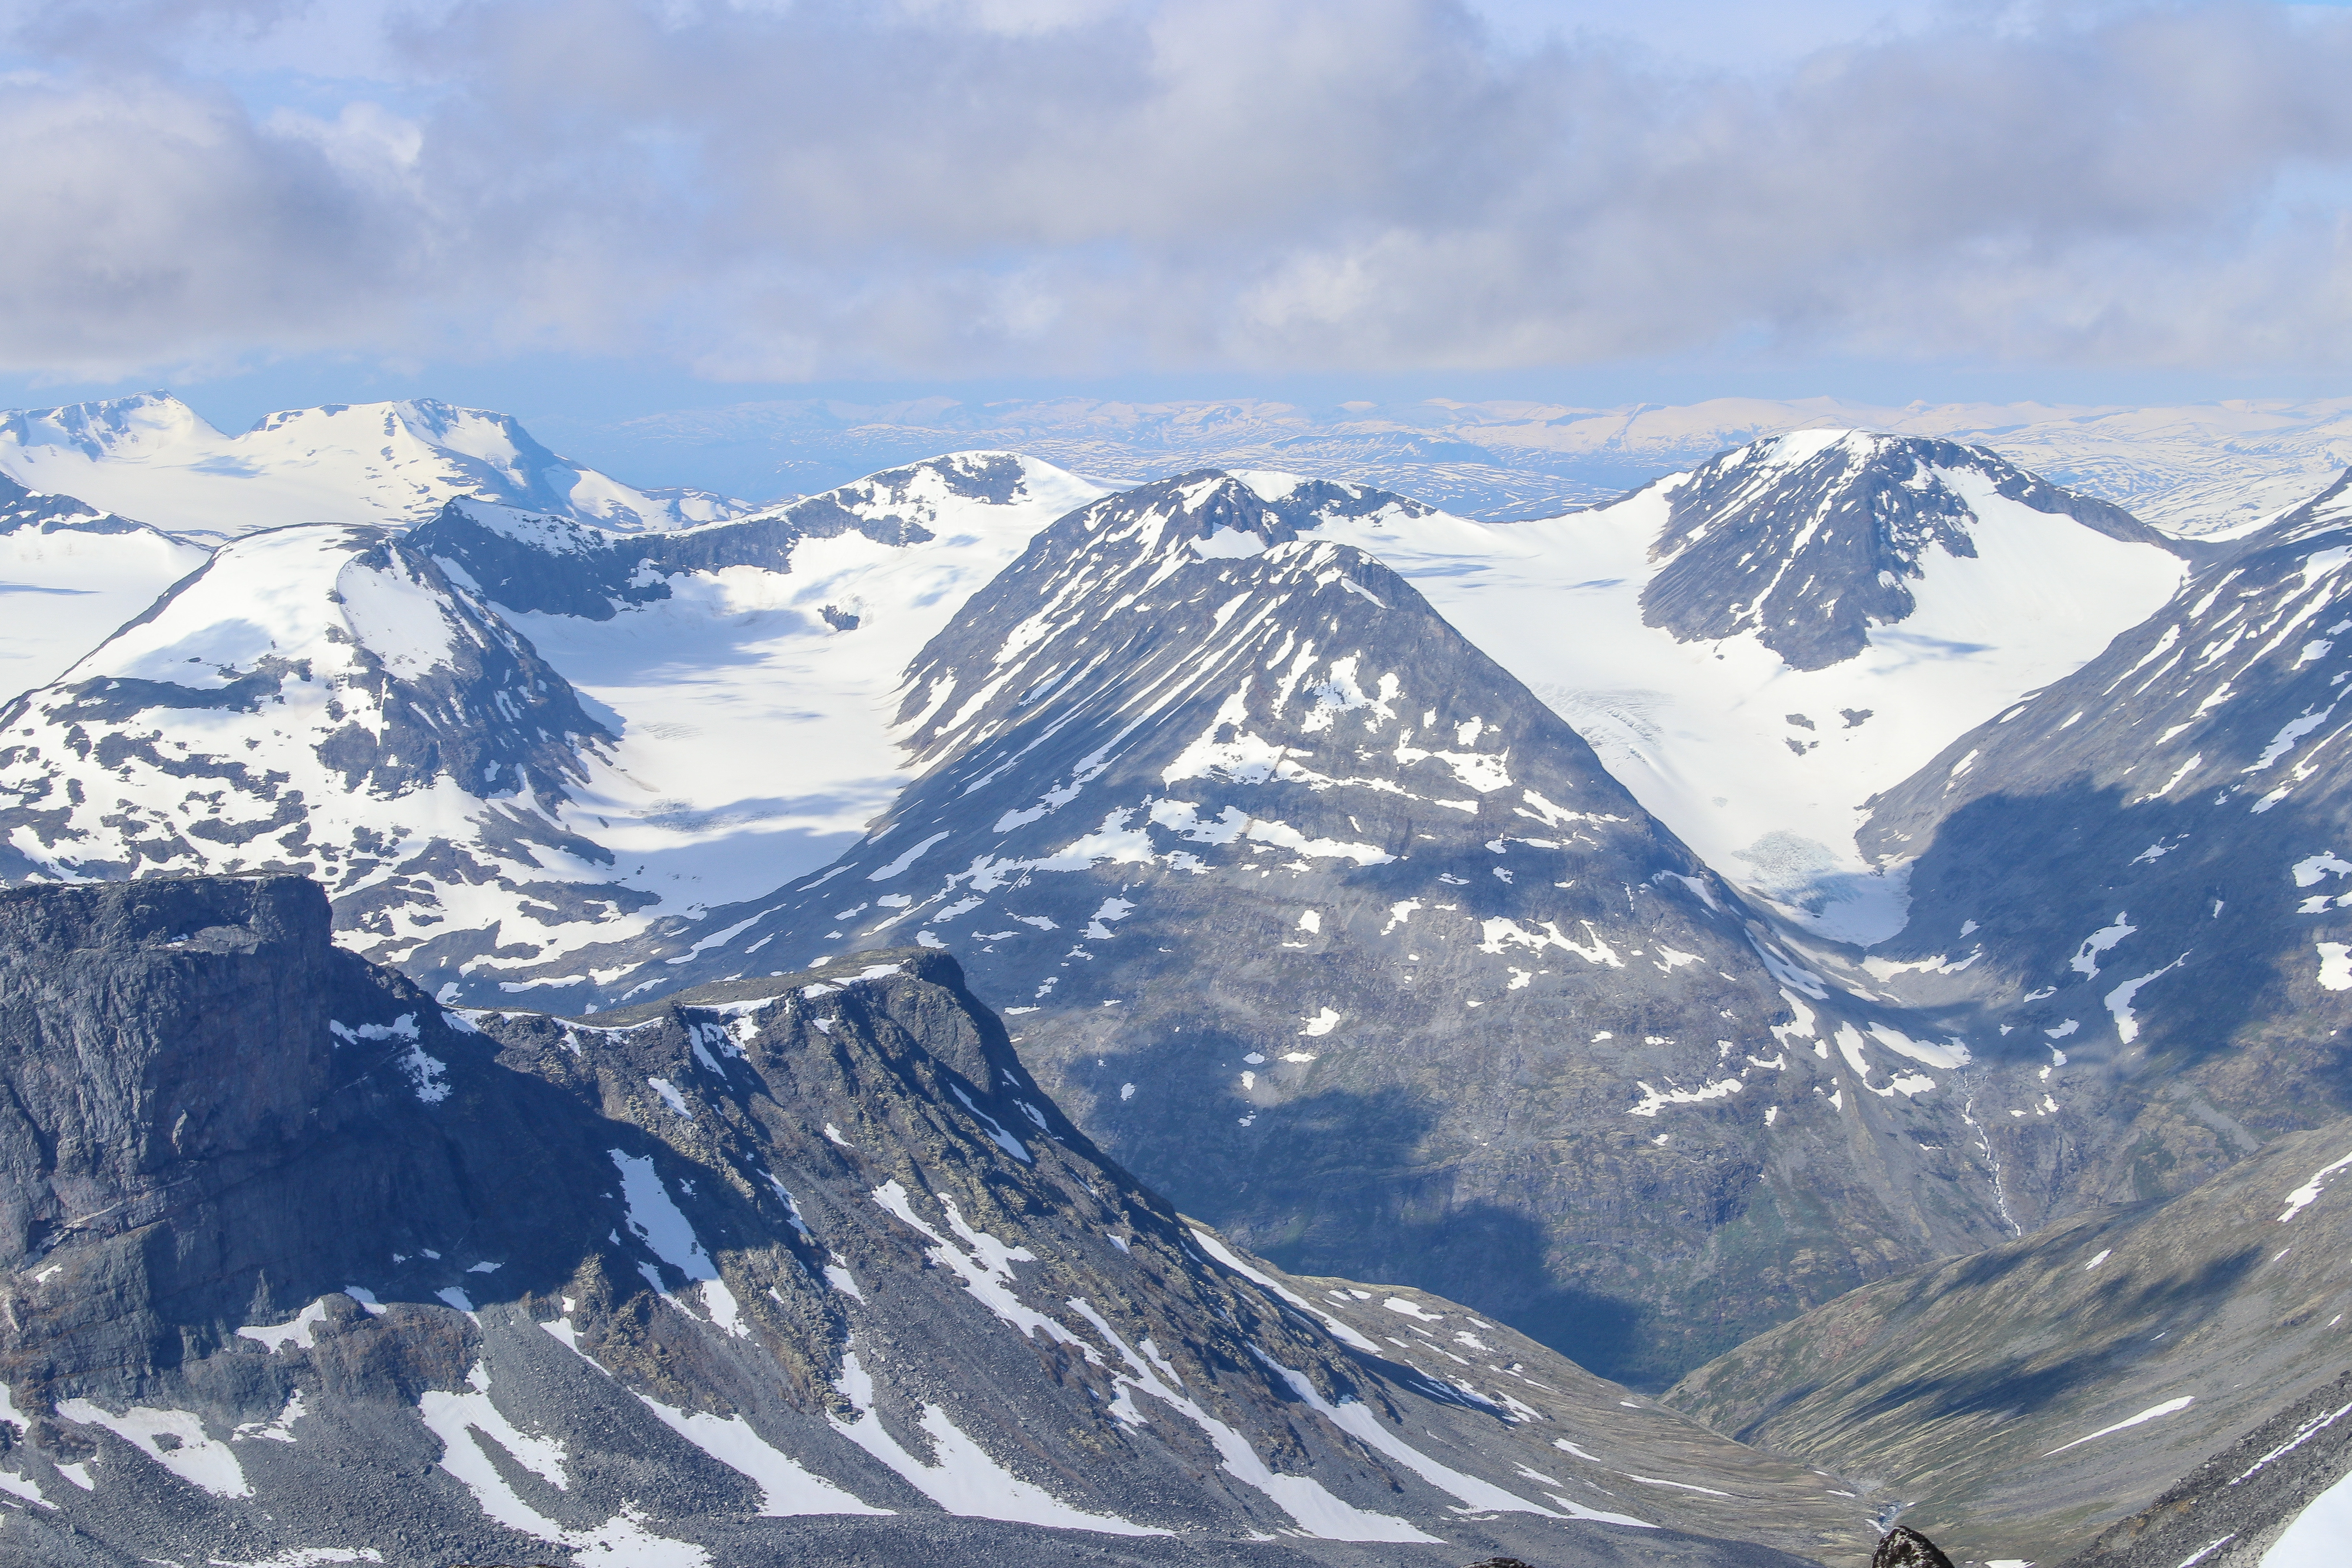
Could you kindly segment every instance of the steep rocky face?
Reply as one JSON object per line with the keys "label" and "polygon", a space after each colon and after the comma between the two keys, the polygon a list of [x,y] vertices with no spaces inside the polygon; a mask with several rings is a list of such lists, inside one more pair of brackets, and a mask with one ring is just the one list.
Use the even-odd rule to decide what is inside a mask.
{"label": "steep rocky face", "polygon": [[908,941],[955,950],[982,992],[1019,1019],[1025,1055],[1097,1139],[1178,1201],[1287,1267],[1439,1288],[1613,1375],[1657,1384],[1744,1336],[1905,1261],[2007,1237],[1991,1145],[1970,1132],[1968,1052],[1830,989],[1748,921],[1723,885],[1617,785],[1578,737],[1376,561],[1318,532],[1426,514],[1374,490],[1210,473],[1124,493],[1060,521],[954,619],[915,664],[901,732],[929,770],[833,868],[636,948],[591,953],[532,978],[606,999]]}
{"label": "steep rocky face", "polygon": [[331,998],[317,978],[331,967],[323,900],[313,883],[212,881],[152,889],[0,897],[0,1042],[13,1094],[0,1132],[0,1268],[21,1271],[66,1241],[132,1231],[167,1214],[175,1190],[193,1173],[305,1139],[305,1122],[326,1087],[332,1045],[326,1022]]}
{"label": "steep rocky face", "polygon": [[2341,702],[2352,622],[2352,491],[2342,482],[2197,574],[2169,605],[2089,665],[1951,743],[1927,769],[1877,803],[1864,845],[1888,865],[1909,862],[1909,924],[1865,964],[1883,989],[1945,1013],[1988,1053],[2053,1067],[2052,1091],[2077,1120],[2050,1180],[2053,1202],[2075,1204],[2173,1193],[2275,1133],[2347,1111],[2343,1052],[2352,938],[2343,886],[2351,844]]}
{"label": "steep rocky face", "polygon": [[[1738,1437],[1852,1476],[1873,1508],[1895,1508],[1958,1560],[2021,1557],[2042,1561],[2147,1533],[2148,1520],[2104,1535],[2106,1527],[2150,1504],[2168,1485],[2311,1398],[2333,1412],[2351,1396],[2334,1390],[2347,1362],[2343,1326],[2352,1310],[2352,1120],[2275,1140],[2216,1178],[2169,1202],[2109,1208],[2063,1222],[2028,1238],[1870,1285],[1763,1335],[1683,1379],[1665,1402]],[[2294,1465],[2295,1488],[2275,1492],[2286,1471],[2264,1479],[2254,1513],[2283,1523],[2290,1493],[2307,1499],[2335,1478],[2315,1452]],[[2217,1527],[2165,1559],[2167,1568],[2227,1531]]]}
{"label": "steep rocky face", "polygon": [[1919,606],[1912,586],[1930,574],[1936,556],[1974,558],[1979,508],[1995,500],[2076,522],[2109,538],[2168,548],[2171,542],[2111,503],[2060,489],[2014,468],[1988,449],[1919,437],[1814,429],[1727,452],[1658,487],[1667,499],[1668,518],[1652,550],[1668,562],[1643,591],[1644,620],[1685,640],[1717,640],[1750,632],[1794,669],[1816,669],[1854,657],[1868,645],[1871,626],[1900,624]]}
{"label": "steep rocky face", "polygon": [[[324,893],[294,879],[163,879],[0,894],[6,1271],[0,1274],[0,1536],[10,1562],[810,1563],[918,1552],[1030,1562],[1443,1564],[1500,1551],[1549,1562],[1797,1563],[1779,1551],[1676,1532],[1739,1518],[1744,1536],[1856,1563],[1869,1531],[1820,1475],[1718,1439],[1439,1300],[1265,1273],[1106,1163],[1030,1080],[1001,1027],[940,956],[906,951],[580,1022],[528,1014],[447,1014],[401,977],[330,946]],[[1395,1358],[1354,1323],[1407,1326]]]}

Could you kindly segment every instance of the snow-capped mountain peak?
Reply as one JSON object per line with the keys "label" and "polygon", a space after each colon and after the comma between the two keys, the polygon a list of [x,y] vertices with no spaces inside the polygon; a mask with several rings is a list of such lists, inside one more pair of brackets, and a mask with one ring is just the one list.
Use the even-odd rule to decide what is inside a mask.
{"label": "snow-capped mountain peak", "polygon": [[[1715,866],[1833,933],[1863,941],[1899,924],[1901,887],[1861,857],[1853,841],[1871,795],[1896,784],[1968,723],[1992,717],[2027,690],[2069,673],[2167,599],[2187,569],[2173,543],[2105,504],[2049,486],[1979,447],[1863,431],[1830,428],[1772,437],[1725,453],[1603,507],[1540,521],[1485,525],[1413,506],[1317,521],[1314,535],[1361,547],[1408,579],[1464,634],[1577,728],[1644,805]],[[1258,497],[1234,476],[1247,512]]]}
{"label": "snow-capped mountain peak", "polygon": [[[1819,669],[1853,658],[1871,646],[1873,627],[1902,626],[1925,610],[1945,610],[1942,578],[2003,572],[2006,553],[2042,547],[2067,519],[2088,535],[2166,550],[2169,542],[2110,503],[2068,493],[2023,473],[1990,450],[1932,439],[1845,430],[1807,430],[1736,448],[1655,486],[1666,516],[1651,547],[1658,570],[1643,593],[1644,621],[1689,642],[1749,635],[1796,670]],[[1980,562],[1974,574],[1947,563]]]}
{"label": "snow-capped mountain peak", "polygon": [[617,917],[655,900],[613,883],[612,856],[564,825],[559,816],[613,736],[498,612],[423,554],[380,530],[328,525],[267,531],[223,545],[200,570],[58,679],[0,710],[0,816],[11,832],[2,860],[11,879],[76,880],[159,873],[299,870],[327,883],[355,943],[398,961],[438,942],[465,951],[502,942],[533,952],[583,919]]}
{"label": "snow-capped mountain peak", "polygon": [[[542,962],[639,933],[647,922],[759,890],[833,858],[901,782],[884,721],[896,678],[914,651],[1041,526],[1100,492],[1073,476],[1004,453],[968,453],[917,463],[735,522],[635,534],[472,497],[452,499],[423,527],[297,526],[249,534],[220,547],[203,571],[13,708],[0,763],[0,818],[16,836],[0,876],[47,879],[200,871],[299,870],[327,884],[352,945],[444,986],[457,974]],[[175,578],[205,561],[202,552],[114,520],[177,551]]]}
{"label": "snow-capped mountain peak", "polygon": [[704,492],[643,490],[556,455],[534,439],[513,416],[428,400],[331,405],[268,415],[241,436],[224,435],[176,397],[161,392],[0,416],[0,471],[37,489],[60,491],[174,531],[237,535],[262,528],[325,521],[402,526],[431,517],[452,496],[473,496],[525,510],[561,513],[625,531],[672,528],[740,515],[746,505]]}

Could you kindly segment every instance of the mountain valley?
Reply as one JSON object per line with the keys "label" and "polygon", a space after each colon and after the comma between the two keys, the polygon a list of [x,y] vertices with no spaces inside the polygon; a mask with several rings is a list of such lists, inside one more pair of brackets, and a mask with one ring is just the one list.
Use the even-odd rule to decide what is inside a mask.
{"label": "mountain valley", "polygon": [[2276,1139],[2177,1199],[2097,1208],[2020,1240],[1874,1283],[1780,1327],[1686,1376],[1664,1400],[1729,1434],[1854,1476],[1867,1500],[1900,1502],[1905,1517],[1956,1556],[2063,1558],[2112,1519],[2116,1496],[2153,1496],[2276,1411],[2339,1383],[2343,1321],[2352,1311],[2352,1120]]}
{"label": "mountain valley", "polygon": [[[14,1166],[0,1521],[37,1563],[571,1562],[657,1567],[941,1549],[1042,1562],[1860,1563],[1898,1514],[1970,1563],[2154,1563],[2196,1519],[2228,1522],[2208,1562],[2253,1568],[2352,1459],[2326,1436],[2341,1345],[2351,935],[2337,754],[2352,475],[2261,520],[2144,519],[2017,465],[2015,450],[1895,428],[1766,433],[1580,511],[1488,523],[1375,485],[1221,463],[1115,489],[1013,450],[952,451],[775,505],[634,488],[548,451],[509,417],[424,402],[289,412],[226,438],[164,395],[10,416],[0,451],[0,900]],[[2266,1433],[2259,1486],[2211,1468]],[[363,1479],[305,1515],[339,1466]]]}
{"label": "mountain valley", "polygon": [[1360,1287],[1265,1276],[1107,1163],[1030,1083],[998,1022],[969,998],[951,961],[917,950],[681,997],[589,1025],[534,1014],[446,1012],[397,975],[331,946],[326,899],[299,879],[190,878],[0,893],[9,1165],[0,1540],[17,1563],[530,1561],[553,1552],[609,1564],[816,1563],[864,1550],[1019,1554],[1027,1563],[1439,1563],[1493,1550],[1610,1563],[1798,1563],[1785,1552],[1709,1540],[1710,1524],[1853,1563],[1873,1535],[1860,1510],[1809,1468],[1746,1450],[1435,1299],[1388,1295],[1379,1317],[1480,1359],[1380,1345],[1299,1292],[1374,1301]]}

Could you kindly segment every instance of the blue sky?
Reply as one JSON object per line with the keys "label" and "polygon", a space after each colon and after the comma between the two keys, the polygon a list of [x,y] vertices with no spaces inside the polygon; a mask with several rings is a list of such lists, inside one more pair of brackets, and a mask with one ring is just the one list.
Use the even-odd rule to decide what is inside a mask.
{"label": "blue sky", "polygon": [[1593,405],[1748,395],[2126,402],[2341,395],[2352,343],[2352,16],[2341,7],[2237,4],[1584,4],[1560,0],[0,0],[0,401],[23,406],[168,384],[226,426],[278,406],[429,394],[581,431],[635,415],[789,396],[1023,396],[1533,397]]}

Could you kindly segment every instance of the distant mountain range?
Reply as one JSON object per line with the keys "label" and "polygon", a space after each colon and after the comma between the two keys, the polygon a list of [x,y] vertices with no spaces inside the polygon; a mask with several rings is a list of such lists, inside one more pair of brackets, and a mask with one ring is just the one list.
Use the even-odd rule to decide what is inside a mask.
{"label": "distant mountain range", "polygon": [[1857,428],[1986,446],[2042,478],[2122,506],[2146,523],[2195,537],[2241,527],[2305,500],[2352,462],[2352,401],[2244,401],[2166,407],[1966,404],[1892,407],[1839,399],[1718,398],[1685,405],[1583,407],[1526,401],[1297,404],[1264,400],[1141,402],[1076,397],[976,404],[940,398],[859,405],[835,400],[762,403],[562,426],[564,438],[619,467],[694,472],[750,495],[817,489],[945,449],[982,447],[1021,450],[1108,484],[1126,486],[1205,467],[1272,469],[1387,488],[1470,517],[1528,519],[1603,502],[1730,448],[1795,431]]}
{"label": "distant mountain range", "polygon": [[[1094,1162],[1052,1192],[987,1185],[1013,1229],[909,1208],[1074,1374],[1086,1355],[1021,1313],[1108,1290],[1094,1275],[982,1262],[1075,1256],[1031,1221],[1125,1182],[1223,1233],[1206,1255],[1429,1397],[1516,1407],[1463,1369],[1553,1380],[1486,1354],[1499,1334],[1683,1407],[1823,1465],[1834,1521],[1746,1479],[1689,1494],[1781,1499],[1776,1524],[1686,1513],[1676,1527],[1836,1559],[1854,1517],[1905,1507],[1974,1553],[2116,1552],[2124,1520],[2333,1376],[2324,1334],[2193,1363],[2203,1415],[2059,1465],[2005,1468],[1990,1433],[2093,1420],[2142,1389],[2083,1314],[2068,1238],[2171,1215],[2129,1258],[2135,1300],[2242,1316],[2228,1268],[2159,1269],[2235,1224],[2203,1218],[2351,1110],[2336,1037],[2352,985],[2336,751],[2352,481],[2325,477],[2269,521],[2184,537],[1981,446],[1913,432],[1801,428],[1706,453],[1603,505],[1549,520],[1486,523],[1384,487],[1265,467],[1204,466],[1115,489],[1012,449],[930,455],[796,500],[697,520],[553,456],[503,416],[416,404],[274,416],[215,463],[159,400],[22,417],[0,461],[80,465],[104,500],[11,485],[0,496],[0,586],[26,614],[0,637],[25,688],[0,708],[0,879],[106,913],[85,946],[176,950],[182,921],[110,887],[278,888],[344,949],[305,981],[430,1001],[365,1020],[486,1106],[520,1080],[455,1072],[457,1058],[569,1086],[591,1036],[629,1064],[545,1124],[560,1147],[587,1111],[668,1133],[798,1094],[827,1110],[792,1192],[864,1129],[930,1171],[945,1116],[1032,1175],[1032,1131]],[[863,1507],[901,1482],[955,1515],[938,1458],[981,1400],[1063,1432],[981,1489],[1049,1498],[1023,1526],[1225,1531],[1226,1500],[1059,1481],[1129,1426],[1112,1384],[1043,1405],[942,1347],[918,1380],[956,1433],[849,1443],[898,1481],[816,1469]],[[855,1047],[815,1014],[790,1047],[834,1076],[727,1084],[760,1009],[890,975],[922,981]],[[652,1518],[616,1486],[568,1511],[509,1474],[489,1492],[439,1462],[487,1516],[585,1562]],[[1622,1513],[1531,1458],[1436,1458],[1466,1514]],[[855,1427],[839,1323],[800,1314],[782,1405]],[[753,1286],[655,1250],[646,1288],[729,1338]],[[1244,1444],[1363,1516],[1465,1543],[1265,1429]],[[768,1408],[651,1355],[643,1391],[677,1411]],[[713,1503],[657,1489],[668,1539],[719,1552]],[[189,523],[326,497],[348,515],[230,529]],[[2283,1531],[2326,1467],[2226,1515]],[[903,1345],[953,1318],[923,1287],[887,1331]],[[597,1231],[577,1195],[529,1200],[583,1248]],[[899,1103],[908,1043],[957,1066]],[[475,1286],[419,1265],[385,1281],[445,1300]],[[147,1176],[117,1172],[57,1198],[66,1215]],[[1312,1536],[1296,1487],[1244,1482]],[[2324,1270],[2294,1310],[2352,1311]],[[359,426],[389,431],[390,468],[354,457]],[[571,1427],[560,1391],[515,1432]],[[126,503],[188,496],[168,527]],[[2027,1373],[1986,1359],[2039,1334]],[[2014,1412],[1965,1436],[2018,1377]],[[743,1152],[674,1145],[716,1171]],[[2033,1277],[2037,1319],[2002,1285]],[[1878,1344],[1836,1370],[1818,1350]]]}
{"label": "distant mountain range", "polygon": [[458,495],[576,518],[624,531],[672,528],[741,515],[750,506],[707,490],[642,490],[557,456],[535,441],[511,416],[430,401],[324,406],[270,415],[239,436],[224,435],[168,393],[0,415],[0,473],[35,490],[68,494],[171,531],[232,537],[260,529],[320,522],[398,525],[421,521]]}

